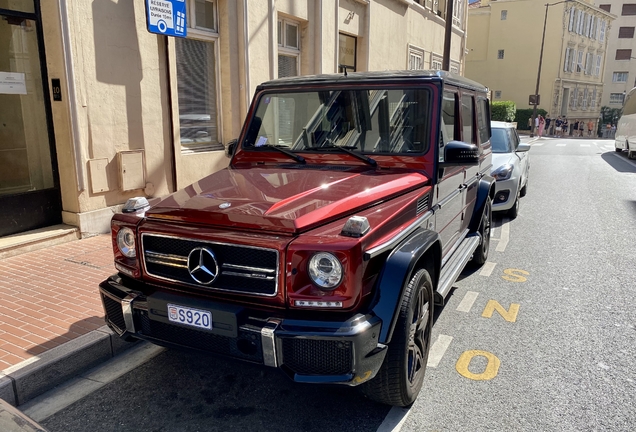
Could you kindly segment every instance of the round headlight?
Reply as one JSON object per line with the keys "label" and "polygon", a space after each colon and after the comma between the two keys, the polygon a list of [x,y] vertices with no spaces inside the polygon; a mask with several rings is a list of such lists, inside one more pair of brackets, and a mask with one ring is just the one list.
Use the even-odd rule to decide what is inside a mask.
{"label": "round headlight", "polygon": [[342,266],[339,260],[335,256],[330,253],[323,252],[313,255],[309,262],[308,269],[311,280],[322,289],[334,289],[339,285],[342,279]]}
{"label": "round headlight", "polygon": [[124,227],[119,230],[117,234],[117,244],[120,251],[127,257],[132,258],[136,256],[135,239],[135,235],[133,230],[129,228]]}

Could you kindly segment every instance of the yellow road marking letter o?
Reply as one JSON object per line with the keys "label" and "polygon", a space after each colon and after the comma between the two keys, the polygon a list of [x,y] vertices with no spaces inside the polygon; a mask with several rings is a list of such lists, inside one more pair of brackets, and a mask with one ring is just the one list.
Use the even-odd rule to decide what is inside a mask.
{"label": "yellow road marking letter o", "polygon": [[[480,350],[470,350],[463,352],[456,364],[456,369],[459,374],[470,379],[480,381],[493,379],[497,375],[500,364],[500,360],[493,354],[489,352]],[[486,358],[488,362],[483,372],[479,374],[476,374],[469,371],[468,367],[472,359],[477,356],[482,356]]]}
{"label": "yellow road marking letter o", "polygon": [[505,275],[502,278],[509,281],[514,282],[524,282],[528,279],[520,275],[521,274],[528,276],[530,273],[524,270],[516,269],[511,269],[505,269],[504,272]]}

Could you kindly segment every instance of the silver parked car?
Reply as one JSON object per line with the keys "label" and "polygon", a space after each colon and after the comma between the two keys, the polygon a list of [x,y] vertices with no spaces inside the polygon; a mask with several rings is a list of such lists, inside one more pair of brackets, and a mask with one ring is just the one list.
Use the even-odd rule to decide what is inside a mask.
{"label": "silver parked car", "polygon": [[530,164],[529,155],[530,145],[521,143],[514,124],[505,122],[493,121],[491,125],[492,133],[491,141],[492,147],[492,160],[493,168],[491,174],[496,180],[495,197],[493,201],[493,211],[501,212],[505,211],[510,218],[515,218],[519,210],[519,198],[525,196],[527,190]]}

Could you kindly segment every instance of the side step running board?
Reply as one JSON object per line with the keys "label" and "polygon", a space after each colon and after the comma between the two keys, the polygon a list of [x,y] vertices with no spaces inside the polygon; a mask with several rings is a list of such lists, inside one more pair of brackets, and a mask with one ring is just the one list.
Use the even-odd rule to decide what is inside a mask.
{"label": "side step running board", "polygon": [[443,305],[446,297],[453,285],[479,245],[481,237],[479,233],[475,233],[465,238],[456,250],[450,259],[441,270],[439,281],[435,297],[435,303]]}

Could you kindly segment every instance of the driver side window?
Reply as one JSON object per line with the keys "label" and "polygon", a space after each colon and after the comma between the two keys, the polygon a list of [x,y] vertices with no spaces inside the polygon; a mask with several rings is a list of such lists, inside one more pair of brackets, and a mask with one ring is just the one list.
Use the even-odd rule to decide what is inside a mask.
{"label": "driver side window", "polygon": [[443,96],[440,132],[439,149],[439,161],[444,162],[444,146],[449,142],[457,139],[457,130],[456,126],[457,122],[457,94],[449,91],[444,91]]}

